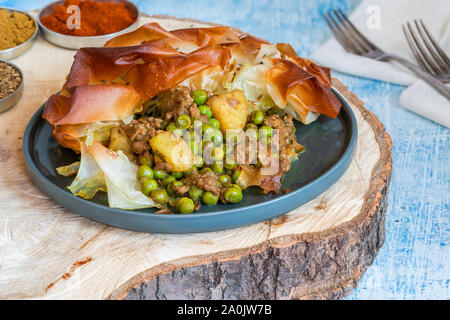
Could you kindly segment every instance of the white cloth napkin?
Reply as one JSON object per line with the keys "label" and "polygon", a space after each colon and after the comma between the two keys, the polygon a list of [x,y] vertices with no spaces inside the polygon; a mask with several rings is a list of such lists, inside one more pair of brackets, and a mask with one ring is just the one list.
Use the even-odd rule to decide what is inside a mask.
{"label": "white cloth napkin", "polygon": [[[350,19],[365,36],[384,51],[399,55],[417,64],[415,59],[407,43],[402,30],[402,23],[421,18],[433,36],[446,53],[450,55],[450,5],[449,0],[363,0],[350,16]],[[418,114],[450,128],[450,102],[431,87],[416,77],[407,69],[395,62],[383,62],[347,53],[333,37],[327,41],[312,54],[311,59],[319,64],[327,66],[342,72],[393,83],[408,86],[402,93],[400,99],[400,105]]]}

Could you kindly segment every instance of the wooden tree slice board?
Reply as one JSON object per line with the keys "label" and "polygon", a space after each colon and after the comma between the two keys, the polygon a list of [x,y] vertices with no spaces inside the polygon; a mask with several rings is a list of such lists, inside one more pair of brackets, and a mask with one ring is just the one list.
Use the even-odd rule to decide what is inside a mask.
{"label": "wooden tree slice board", "polygon": [[[139,233],[102,225],[73,213],[56,204],[34,186],[26,172],[22,149],[22,137],[26,126],[33,113],[53,93],[60,89],[73,61],[74,51],[59,48],[39,38],[31,50],[13,61],[21,67],[25,75],[24,96],[15,108],[0,115],[0,258],[0,299],[180,299],[298,299],[339,298],[348,294],[371,263],[383,242],[387,193],[391,172],[391,141],[383,126],[341,82],[333,80],[334,87],[342,93],[352,107],[358,123],[359,134],[355,157],[349,169],[339,181],[323,194],[301,207],[279,218],[245,227],[218,232],[179,235]],[[169,29],[209,25],[191,20],[180,20],[168,17],[147,17],[142,17],[142,24],[154,20]]]}

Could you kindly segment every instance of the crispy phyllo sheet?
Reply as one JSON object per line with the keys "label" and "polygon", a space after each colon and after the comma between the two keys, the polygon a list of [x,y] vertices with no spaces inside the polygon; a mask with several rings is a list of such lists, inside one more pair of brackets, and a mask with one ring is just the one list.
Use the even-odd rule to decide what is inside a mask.
{"label": "crispy phyllo sheet", "polygon": [[123,85],[83,85],[75,88],[72,95],[69,97],[61,95],[52,95],[45,106],[43,116],[51,125],[68,125],[90,123],[101,121],[106,121],[125,120],[130,118],[138,111],[142,110],[142,106],[140,103],[140,98],[136,91],[132,87]]}
{"label": "crispy phyllo sheet", "polygon": [[321,114],[331,117],[336,117],[341,105],[331,90],[330,70],[298,56],[290,45],[286,44],[273,45],[263,40],[250,36],[241,36],[233,29],[229,27],[195,28],[168,31],[155,23],[149,23],[130,33],[119,36],[107,42],[104,48],[83,48],[78,51],[69,74],[60,94],[51,96],[45,108],[44,116],[54,128],[54,135],[65,146],[79,151],[79,139],[57,129],[60,125],[74,125],[87,123],[119,120],[125,122],[134,114],[142,109],[142,105],[154,98],[162,92],[181,84],[196,89],[206,89],[216,93],[224,93],[237,89],[242,90],[249,101],[256,106],[275,105],[293,115],[294,118],[307,124],[313,121]]}

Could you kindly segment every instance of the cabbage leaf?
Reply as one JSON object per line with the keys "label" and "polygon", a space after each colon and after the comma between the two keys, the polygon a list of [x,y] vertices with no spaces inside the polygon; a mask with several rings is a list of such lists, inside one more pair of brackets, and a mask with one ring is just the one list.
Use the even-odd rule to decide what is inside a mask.
{"label": "cabbage leaf", "polygon": [[87,146],[83,143],[81,143],[81,155],[80,166],[77,175],[70,186],[67,188],[76,196],[78,196],[84,199],[92,199],[97,191],[106,191],[106,184],[105,179],[103,173],[100,168],[97,164],[94,158],[89,152]]}
{"label": "cabbage leaf", "polygon": [[76,177],[68,189],[75,195],[85,199],[91,199],[99,191],[107,192],[109,205],[110,207],[130,210],[151,207],[156,207],[155,203],[141,192],[139,182],[137,178],[137,165],[130,161],[126,155],[121,151],[116,152],[107,148],[97,141],[92,141],[89,147],[86,143],[81,143],[81,154],[80,167]]}
{"label": "cabbage leaf", "polygon": [[77,161],[73,163],[65,166],[63,166],[56,168],[56,170],[59,175],[66,176],[76,175],[77,174],[80,167],[80,161]]}
{"label": "cabbage leaf", "polygon": [[105,177],[106,186],[108,197],[109,206],[114,208],[129,209],[137,209],[157,206],[153,201],[142,193],[140,189],[140,184],[137,178],[137,174],[138,166],[129,160],[125,153],[121,151],[116,152],[107,148],[100,143],[94,141],[89,150]]}

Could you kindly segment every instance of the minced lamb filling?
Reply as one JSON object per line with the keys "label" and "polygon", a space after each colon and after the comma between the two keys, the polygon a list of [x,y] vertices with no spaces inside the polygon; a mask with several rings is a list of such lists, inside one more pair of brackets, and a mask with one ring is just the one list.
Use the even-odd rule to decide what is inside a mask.
{"label": "minced lamb filling", "polygon": [[[201,204],[212,205],[219,203],[239,203],[243,198],[243,186],[239,186],[237,182],[241,173],[242,166],[248,166],[258,170],[268,165],[259,154],[262,140],[272,142],[268,150],[273,154],[277,151],[279,160],[279,172],[265,180],[264,184],[276,182],[277,187],[270,187],[269,191],[279,192],[280,180],[283,173],[289,171],[291,162],[302,149],[295,136],[295,129],[292,116],[284,113],[281,109],[265,111],[255,109],[247,118],[247,123],[242,132],[252,129],[258,131],[256,144],[248,143],[248,136],[241,140],[237,139],[231,147],[227,146],[225,136],[220,130],[221,123],[213,115],[210,107],[205,104],[211,96],[202,90],[192,91],[186,86],[178,86],[164,92],[144,106],[144,111],[124,127],[139,166],[138,177],[141,184],[142,192],[160,204],[180,213],[190,213],[201,208]],[[159,153],[152,149],[151,139],[166,130],[179,137],[194,137],[194,121],[200,121],[203,135],[200,141],[191,140],[187,142],[193,155],[195,163],[190,170],[179,172]],[[209,150],[213,162],[206,162],[205,150]],[[244,163],[236,165],[236,159],[245,159]],[[272,130],[277,130],[277,139],[273,139]],[[212,132],[207,138],[205,132]],[[232,162],[227,162],[231,154]]]}

